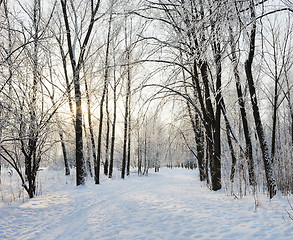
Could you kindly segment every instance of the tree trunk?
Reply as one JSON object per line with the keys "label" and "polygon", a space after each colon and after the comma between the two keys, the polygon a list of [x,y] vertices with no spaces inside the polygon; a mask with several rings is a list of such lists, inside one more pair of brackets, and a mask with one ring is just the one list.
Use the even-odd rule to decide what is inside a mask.
{"label": "tree trunk", "polygon": [[[94,164],[97,160],[96,152],[96,148],[94,134],[92,123],[91,112],[91,103],[90,99],[91,99],[89,91],[86,77],[84,77],[85,90],[86,92],[87,107],[88,123],[90,135],[91,149],[91,154],[93,158],[93,160]],[[91,163],[90,160],[90,156],[89,154],[87,161],[87,167],[89,171],[91,177],[93,176]],[[85,69],[84,69],[84,73],[85,73]],[[84,65],[83,64],[83,69],[84,67]],[[85,131],[86,133],[86,128]]]}
{"label": "tree trunk", "polygon": [[[271,154],[272,162],[273,162],[275,155],[276,135],[277,128],[276,130],[277,123],[277,119],[278,99],[278,87],[279,83],[278,78],[276,75],[275,80],[274,92],[273,107],[273,120],[272,137]],[[276,62],[275,64],[277,64]],[[277,73],[275,74],[277,75]]]}
{"label": "tree trunk", "polygon": [[63,134],[60,130],[59,132],[59,134],[62,150],[63,156],[65,169],[65,173],[66,177],[68,175],[70,175],[70,171],[68,158],[66,148],[65,143],[63,139]]}
{"label": "tree trunk", "polygon": [[[73,80],[75,92],[75,101],[76,107],[75,122],[76,152],[76,185],[80,185],[85,183],[84,157],[83,156],[83,143],[82,130],[83,126],[82,121],[82,113],[80,79],[80,70],[84,63],[84,57],[90,38],[93,28],[94,24],[96,21],[95,17],[99,8],[100,4],[100,0],[96,1],[95,7],[92,1],[91,6],[90,20],[89,25],[86,31],[85,37],[81,45],[80,52],[78,60],[76,58],[75,45],[74,41],[72,45],[71,34],[71,28],[69,22],[69,18],[67,14],[67,1],[61,0],[60,1],[63,15],[63,19],[65,24],[67,44],[73,75]],[[78,30],[76,25],[75,28],[75,40],[78,39]],[[76,22],[77,20],[76,11],[74,15]]]}
{"label": "tree trunk", "polygon": [[128,131],[130,131],[129,126],[128,118],[129,112],[130,103],[129,105],[130,91],[130,83],[131,79],[130,72],[130,46],[128,46],[127,37],[127,30],[126,26],[127,22],[125,19],[125,42],[127,61],[127,84],[126,88],[125,105],[124,125],[124,132],[123,149],[122,168],[121,174],[121,178],[125,179],[125,174],[127,162],[127,145]]}
{"label": "tree trunk", "polygon": [[[216,42],[214,44],[215,51],[216,75],[216,112],[214,130],[214,136],[215,152],[212,163],[212,168],[214,168],[214,174],[213,173],[212,176],[212,181],[213,185],[212,186],[213,190],[217,190],[221,189],[221,104],[223,100],[222,98],[221,89],[222,70],[221,61],[221,52],[220,43]],[[213,175],[214,175],[215,179],[213,179]]]}
{"label": "tree trunk", "polygon": [[[199,169],[200,181],[204,181],[206,178],[205,174],[204,159],[204,144],[202,126],[200,122],[200,121],[198,113],[195,113],[195,117],[193,117],[190,104],[191,103],[187,102],[187,106],[189,117],[195,137],[197,155],[198,167]],[[194,99],[197,99],[197,95],[196,84],[194,78],[196,77],[192,76],[193,89],[193,93]],[[186,82],[186,78],[185,73],[183,68],[182,70],[184,83],[185,93],[188,94]],[[193,70],[193,75],[197,73],[197,71]]]}
{"label": "tree trunk", "polygon": [[74,76],[74,82],[76,110],[76,114],[75,121],[76,125],[75,129],[76,145],[76,185],[83,185],[85,182],[85,171],[84,166],[83,145],[83,137],[82,130],[83,132],[82,117],[82,108],[81,93],[80,86],[79,73],[75,73]]}
{"label": "tree trunk", "polygon": [[147,132],[145,129],[144,144],[144,170],[143,175],[148,175],[148,170],[149,166],[148,164],[147,149]]}
{"label": "tree trunk", "polygon": [[200,122],[198,114],[196,114],[195,117],[196,136],[196,142],[197,154],[198,164],[200,176],[200,181],[202,181],[206,180],[205,166],[204,163],[204,136],[203,132],[202,125]]}
{"label": "tree trunk", "polygon": [[128,102],[129,94],[127,90],[125,102],[125,107],[124,124],[124,132],[123,149],[122,167],[121,172],[121,178],[125,178],[126,163],[127,157],[127,140],[128,122],[128,112],[129,114],[128,107]]}
{"label": "tree trunk", "polygon": [[[128,99],[128,137],[127,135],[128,139],[127,154],[127,176],[131,175],[130,174],[130,170],[131,156],[131,106],[130,108],[131,100],[131,80],[130,71],[130,67],[128,64],[128,82],[127,91],[129,96]],[[128,62],[130,62],[130,57],[128,57]]]}
{"label": "tree trunk", "polygon": [[139,131],[140,131],[138,127],[137,145],[137,151],[138,167],[138,175],[141,175],[142,173],[142,164],[141,153],[141,149],[140,136]]}
{"label": "tree trunk", "polygon": [[[114,70],[114,74],[113,79],[114,77],[113,97],[113,114],[112,131],[111,144],[110,159],[109,174],[109,178],[112,178],[113,170],[114,160],[114,156],[115,140],[115,136],[116,120],[117,102],[117,92],[116,94],[117,88],[117,84],[116,80],[115,67]],[[115,65],[115,57],[114,59],[114,67]]]}
{"label": "tree trunk", "polygon": [[100,183],[100,172],[101,152],[102,133],[103,125],[103,115],[104,115],[103,111],[103,107],[108,86],[109,64],[109,56],[110,40],[112,21],[112,11],[111,11],[108,28],[107,39],[106,48],[105,67],[104,84],[103,91],[100,103],[100,110],[99,129],[98,137],[97,156],[97,160],[95,164],[95,183],[98,184]]}
{"label": "tree trunk", "polygon": [[257,133],[261,148],[265,170],[266,178],[267,182],[267,186],[270,198],[273,198],[276,193],[277,189],[272,165],[272,161],[270,156],[265,134],[260,116],[259,109],[256,96],[256,92],[252,72],[252,64],[254,56],[255,48],[256,25],[255,18],[255,13],[254,4],[253,0],[251,0],[250,6],[252,21],[253,19],[252,28],[250,34],[250,46],[248,59],[245,62],[245,70],[248,83],[251,100],[253,110],[253,114],[256,127]]}
{"label": "tree trunk", "polygon": [[246,148],[245,153],[248,164],[249,181],[250,185],[255,186],[256,184],[255,172],[254,167],[254,163],[252,151],[252,145],[251,136],[248,124],[246,111],[243,93],[241,88],[239,70],[238,72],[238,67],[236,55],[236,50],[231,27],[230,30],[230,36],[231,40],[230,43],[231,43],[233,71],[235,79],[237,92],[238,100],[238,104],[239,104],[242,122],[243,128],[246,144]]}
{"label": "tree trunk", "polygon": [[109,163],[109,147],[110,129],[110,122],[109,105],[109,96],[108,89],[107,87],[106,98],[106,115],[107,119],[106,126],[106,136],[105,153],[105,158],[104,169],[104,173],[107,177],[108,173]]}
{"label": "tree trunk", "polygon": [[[129,111],[128,118],[129,116],[128,123],[128,138],[127,155],[127,176],[131,175],[130,174],[131,153],[131,120],[130,105],[129,107]],[[130,104],[130,96],[129,98],[129,106]]]}
{"label": "tree trunk", "polygon": [[90,140],[87,135],[87,130],[85,125],[85,121],[83,118],[84,139],[85,137],[86,143],[86,147],[87,151],[85,163],[85,177],[87,177],[89,172],[91,177],[93,177],[91,161],[91,151]]}

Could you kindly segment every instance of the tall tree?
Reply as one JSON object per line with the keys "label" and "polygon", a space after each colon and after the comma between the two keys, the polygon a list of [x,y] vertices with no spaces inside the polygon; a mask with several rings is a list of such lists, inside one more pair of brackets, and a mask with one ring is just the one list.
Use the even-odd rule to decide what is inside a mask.
{"label": "tall tree", "polygon": [[100,172],[101,152],[102,140],[103,122],[104,110],[103,108],[106,95],[109,83],[108,84],[109,78],[109,67],[110,47],[111,37],[112,19],[113,13],[111,7],[111,10],[108,25],[107,38],[106,47],[105,64],[104,81],[103,90],[100,102],[100,108],[99,129],[98,135],[97,152],[97,161],[95,164],[95,183],[98,184],[100,183]]}
{"label": "tall tree", "polygon": [[[127,16],[125,19],[125,39],[126,57],[127,77],[126,87],[125,102],[124,124],[124,129],[123,146],[122,165],[121,174],[121,178],[125,179],[125,172],[127,169],[127,175],[129,175],[130,161],[130,139],[128,139],[130,130],[129,120],[131,119],[129,118],[130,112],[130,99],[131,79],[130,56],[131,46],[128,40],[127,29],[128,31],[127,24]],[[127,141],[129,145],[128,150],[127,147]],[[131,31],[130,34],[131,36]]]}
{"label": "tall tree", "polygon": [[81,36],[78,36],[79,32],[77,14],[77,10],[74,6],[73,0],[70,0],[70,5],[72,9],[73,15],[73,20],[74,38],[72,39],[71,29],[70,24],[70,16],[68,15],[68,11],[69,5],[67,0],[60,0],[66,32],[67,44],[71,65],[73,75],[73,79],[75,94],[75,103],[76,107],[75,122],[75,128],[76,160],[76,185],[80,185],[85,183],[85,173],[84,164],[82,127],[83,129],[82,118],[82,102],[81,97],[80,76],[80,72],[83,64],[85,60],[85,55],[90,39],[96,19],[96,15],[100,6],[100,0],[98,0],[95,4],[93,0],[90,3],[90,16],[88,26],[83,40],[79,52],[79,56],[77,56],[76,45],[77,38],[81,38]]}
{"label": "tall tree", "polygon": [[229,28],[230,37],[231,53],[231,58],[236,86],[238,99],[238,105],[239,103],[241,117],[246,145],[246,150],[245,154],[248,161],[249,181],[251,185],[255,185],[256,183],[254,167],[254,164],[252,148],[252,143],[250,131],[248,123],[247,115],[246,110],[244,96],[241,85],[240,80],[240,76],[238,66],[238,60],[236,54],[236,49],[234,37],[232,33],[232,29],[230,25]]}
{"label": "tall tree", "polygon": [[258,104],[255,85],[253,77],[252,68],[253,61],[255,52],[256,30],[255,9],[255,5],[254,0],[250,0],[249,4],[249,8],[251,16],[252,24],[250,32],[249,47],[249,54],[247,59],[245,62],[245,71],[249,89],[251,100],[253,112],[254,119],[258,137],[260,144],[263,157],[263,162],[264,162],[267,186],[270,198],[273,198],[277,191],[276,182],[274,175],[272,164],[272,160],[270,154],[261,118]]}
{"label": "tall tree", "polygon": [[114,63],[113,78],[113,118],[112,123],[111,142],[110,153],[109,172],[109,178],[112,178],[113,172],[114,162],[114,158],[115,140],[116,120],[117,118],[117,85],[118,85],[116,77],[115,57],[116,56],[113,56]]}

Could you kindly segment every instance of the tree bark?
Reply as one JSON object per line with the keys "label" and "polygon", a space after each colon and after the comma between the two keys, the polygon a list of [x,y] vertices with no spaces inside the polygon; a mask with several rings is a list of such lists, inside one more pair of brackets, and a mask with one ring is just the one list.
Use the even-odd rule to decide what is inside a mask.
{"label": "tree bark", "polygon": [[276,182],[274,175],[271,158],[269,152],[269,150],[259,111],[259,109],[256,94],[255,86],[252,73],[252,65],[254,57],[255,47],[256,26],[255,17],[255,13],[254,4],[253,0],[251,0],[250,5],[251,17],[254,22],[252,24],[252,28],[250,32],[250,46],[248,58],[245,62],[245,70],[248,83],[251,100],[253,110],[253,114],[256,127],[257,133],[261,148],[265,170],[267,185],[268,191],[270,198],[273,198],[277,191]]}
{"label": "tree bark", "polygon": [[252,151],[252,144],[250,131],[249,129],[247,117],[245,105],[243,93],[241,88],[239,71],[238,68],[235,45],[232,33],[232,29],[231,28],[229,29],[230,33],[230,39],[231,39],[230,43],[232,52],[231,53],[232,57],[233,71],[235,79],[237,94],[238,98],[238,102],[240,109],[241,116],[243,128],[246,144],[246,148],[245,153],[248,164],[249,181],[250,185],[255,186],[256,184],[255,172],[254,167],[254,163]]}

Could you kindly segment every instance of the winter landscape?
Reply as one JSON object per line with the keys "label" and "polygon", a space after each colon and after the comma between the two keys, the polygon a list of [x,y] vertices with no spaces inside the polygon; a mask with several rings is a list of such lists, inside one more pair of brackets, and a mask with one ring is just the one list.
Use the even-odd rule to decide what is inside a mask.
{"label": "winter landscape", "polygon": [[251,196],[246,196],[240,199],[227,194],[223,191],[213,193],[198,181],[198,172],[193,170],[179,169],[164,169],[157,173],[151,171],[147,177],[138,177],[135,172],[126,180],[102,178],[101,185],[89,184],[75,188],[72,177],[66,177],[60,172],[43,170],[40,175],[43,190],[42,195],[30,200],[20,201],[16,203],[1,206],[0,231],[0,239],[110,239],[194,239],[292,239],[293,229],[293,223],[288,214],[293,212],[288,203],[287,199],[279,196],[270,201],[267,197],[261,194],[256,194],[255,198]]}
{"label": "winter landscape", "polygon": [[293,0],[45,0],[0,0],[0,239],[175,239],[293,239]]}

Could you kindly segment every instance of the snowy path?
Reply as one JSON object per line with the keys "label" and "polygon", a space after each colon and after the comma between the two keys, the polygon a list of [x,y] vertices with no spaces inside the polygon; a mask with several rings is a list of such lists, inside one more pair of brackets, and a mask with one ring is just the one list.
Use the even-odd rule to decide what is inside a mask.
{"label": "snowy path", "polygon": [[293,222],[286,221],[281,217],[286,215],[285,211],[286,205],[284,199],[275,200],[271,202],[264,199],[255,213],[252,199],[233,199],[222,193],[215,193],[210,191],[205,187],[200,186],[194,171],[177,169],[172,171],[164,168],[159,174],[151,174],[147,177],[139,177],[133,176],[125,180],[105,180],[99,187],[92,184],[80,187],[72,187],[55,192],[48,193],[22,204],[15,204],[11,206],[4,206],[0,208],[0,239],[58,239],[62,240],[101,239],[172,239],[176,240],[183,239],[292,239],[293,233]]}

